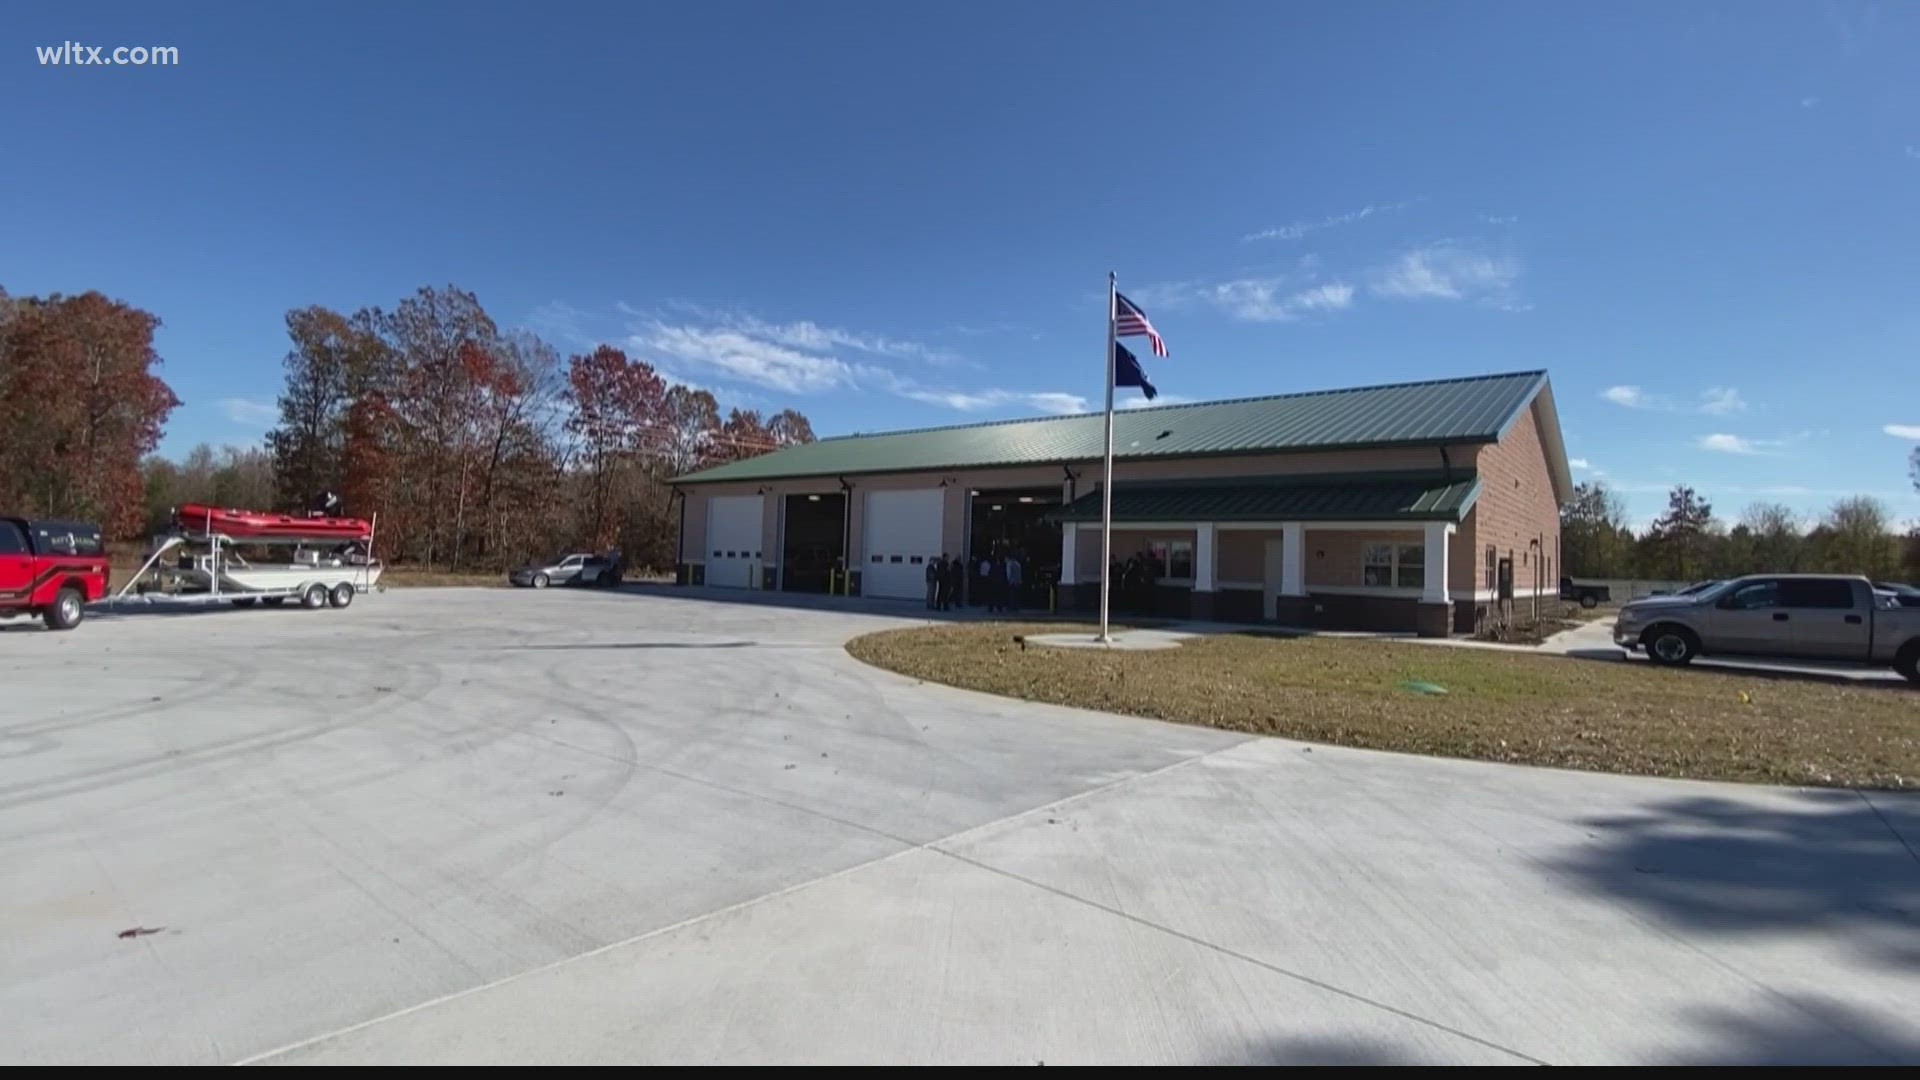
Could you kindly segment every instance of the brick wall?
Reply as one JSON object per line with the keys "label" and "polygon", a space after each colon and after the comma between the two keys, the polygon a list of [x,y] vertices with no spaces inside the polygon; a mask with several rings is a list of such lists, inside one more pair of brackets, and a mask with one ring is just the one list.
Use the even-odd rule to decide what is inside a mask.
{"label": "brick wall", "polygon": [[1264,583],[1266,568],[1266,550],[1268,541],[1280,541],[1283,537],[1281,530],[1252,530],[1231,529],[1217,531],[1217,549],[1216,578],[1218,582]]}
{"label": "brick wall", "polygon": [[[1559,574],[1559,510],[1536,420],[1537,404],[1517,421],[1504,441],[1480,448],[1475,464],[1482,481],[1482,492],[1470,517],[1473,528],[1467,532],[1471,551],[1471,586],[1478,591],[1486,588],[1483,568],[1487,546],[1495,547],[1498,557],[1513,557],[1515,594],[1531,595],[1535,580],[1535,557],[1529,542],[1539,539],[1547,564],[1537,568],[1542,572],[1543,588],[1556,588]],[[1453,586],[1464,590],[1465,584],[1457,575],[1461,564],[1456,557]]]}
{"label": "brick wall", "polygon": [[1310,593],[1315,586],[1360,587],[1365,583],[1362,573],[1364,544],[1381,542],[1404,543],[1423,543],[1423,533],[1417,532],[1317,530],[1309,526],[1304,535],[1304,556],[1306,585]]}

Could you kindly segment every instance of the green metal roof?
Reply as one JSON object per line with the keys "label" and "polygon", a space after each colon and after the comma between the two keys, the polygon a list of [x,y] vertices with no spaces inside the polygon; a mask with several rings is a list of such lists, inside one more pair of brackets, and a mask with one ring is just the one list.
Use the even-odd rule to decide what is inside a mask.
{"label": "green metal roof", "polygon": [[[1113,518],[1116,522],[1195,521],[1460,521],[1478,496],[1481,484],[1475,474],[1385,473],[1376,472],[1251,480],[1199,480],[1168,484],[1115,484]],[[1102,510],[1099,491],[1094,491],[1048,515],[1050,521],[1099,522]]]}
{"label": "green metal roof", "polygon": [[[1548,380],[1542,370],[1473,377],[1125,410],[1115,415],[1115,454],[1118,459],[1163,458],[1255,452],[1494,441],[1514,422]],[[1051,464],[1095,460],[1103,456],[1103,415],[1078,415],[830,438],[678,477],[674,483],[738,481],[870,473]]]}

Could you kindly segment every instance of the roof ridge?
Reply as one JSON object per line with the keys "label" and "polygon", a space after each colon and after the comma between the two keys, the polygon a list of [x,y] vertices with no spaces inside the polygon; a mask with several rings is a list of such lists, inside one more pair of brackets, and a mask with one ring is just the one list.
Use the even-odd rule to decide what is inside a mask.
{"label": "roof ridge", "polygon": [[[1296,391],[1278,394],[1258,395],[1116,409],[1116,416],[1314,396],[1326,396],[1448,384],[1483,382],[1526,376],[1547,376],[1547,369],[1522,369],[1511,371],[1367,385]],[[1060,422],[1100,415],[1094,412],[1021,417],[963,423],[824,436],[815,441],[821,443],[882,436],[927,434],[936,432],[1004,426],[1016,424]]]}

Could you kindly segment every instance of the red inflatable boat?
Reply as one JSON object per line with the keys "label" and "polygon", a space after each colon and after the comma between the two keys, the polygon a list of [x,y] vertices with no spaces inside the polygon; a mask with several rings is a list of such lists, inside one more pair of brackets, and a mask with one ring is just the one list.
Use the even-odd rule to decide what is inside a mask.
{"label": "red inflatable boat", "polygon": [[211,532],[235,538],[339,540],[346,541],[370,538],[372,531],[372,524],[365,520],[344,517],[306,516],[218,508],[199,504],[185,504],[175,511],[175,522],[183,532],[195,535]]}

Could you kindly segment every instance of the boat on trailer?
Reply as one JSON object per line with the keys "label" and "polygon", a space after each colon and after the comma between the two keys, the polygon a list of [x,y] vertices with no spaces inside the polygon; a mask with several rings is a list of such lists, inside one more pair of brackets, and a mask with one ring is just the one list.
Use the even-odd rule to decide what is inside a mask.
{"label": "boat on trailer", "polygon": [[160,537],[141,569],[113,598],[114,603],[131,596],[193,603],[228,602],[236,606],[280,605],[291,599],[306,608],[347,607],[358,593],[371,591],[379,581],[384,566],[372,555],[376,521],[315,515],[310,517],[216,509],[191,503],[175,512],[175,532]]}
{"label": "boat on trailer", "polygon": [[197,535],[218,534],[237,540],[260,539],[317,540],[335,539],[344,541],[369,539],[374,531],[371,520],[332,516],[324,514],[295,515],[222,508],[191,503],[180,506],[174,513],[175,528],[184,533]]}

